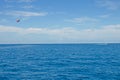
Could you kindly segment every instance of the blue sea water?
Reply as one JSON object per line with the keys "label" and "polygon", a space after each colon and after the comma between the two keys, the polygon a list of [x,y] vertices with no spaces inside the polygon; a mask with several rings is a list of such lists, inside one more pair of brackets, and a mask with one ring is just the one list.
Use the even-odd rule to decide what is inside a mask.
{"label": "blue sea water", "polygon": [[0,47],[0,80],[120,80],[120,44],[37,44],[39,45],[31,44],[21,44],[23,45],[17,44],[1,44]]}

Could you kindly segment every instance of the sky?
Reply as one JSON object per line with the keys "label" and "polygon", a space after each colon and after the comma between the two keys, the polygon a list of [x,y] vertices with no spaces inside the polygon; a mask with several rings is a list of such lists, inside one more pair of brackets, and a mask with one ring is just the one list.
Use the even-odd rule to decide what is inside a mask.
{"label": "sky", "polygon": [[[0,3],[0,44],[26,44],[55,43],[120,43],[120,0],[1,0]],[[16,22],[17,19],[20,19],[20,22]]]}

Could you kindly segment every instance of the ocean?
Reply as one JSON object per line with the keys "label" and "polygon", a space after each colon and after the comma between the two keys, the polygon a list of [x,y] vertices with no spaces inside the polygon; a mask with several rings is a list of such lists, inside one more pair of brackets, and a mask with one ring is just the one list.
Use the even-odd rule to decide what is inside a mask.
{"label": "ocean", "polygon": [[120,80],[120,44],[114,44],[110,43],[112,44],[0,44],[0,80]]}

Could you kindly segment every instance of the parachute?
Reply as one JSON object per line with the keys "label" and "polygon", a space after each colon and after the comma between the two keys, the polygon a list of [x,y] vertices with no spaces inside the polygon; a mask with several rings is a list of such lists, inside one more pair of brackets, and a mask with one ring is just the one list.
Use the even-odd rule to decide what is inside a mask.
{"label": "parachute", "polygon": [[16,22],[20,22],[20,19],[17,19]]}

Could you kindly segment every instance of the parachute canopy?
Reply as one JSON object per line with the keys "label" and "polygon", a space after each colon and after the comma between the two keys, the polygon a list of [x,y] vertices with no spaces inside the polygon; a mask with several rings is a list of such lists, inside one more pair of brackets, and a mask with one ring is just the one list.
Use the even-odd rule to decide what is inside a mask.
{"label": "parachute canopy", "polygon": [[16,22],[20,22],[20,19],[17,19]]}

